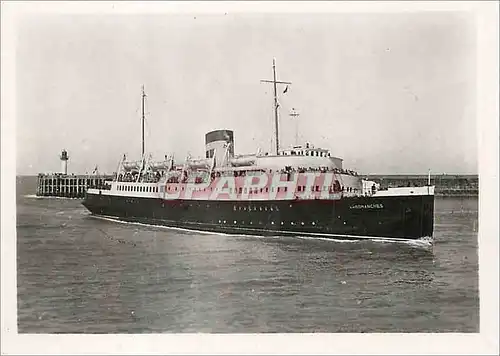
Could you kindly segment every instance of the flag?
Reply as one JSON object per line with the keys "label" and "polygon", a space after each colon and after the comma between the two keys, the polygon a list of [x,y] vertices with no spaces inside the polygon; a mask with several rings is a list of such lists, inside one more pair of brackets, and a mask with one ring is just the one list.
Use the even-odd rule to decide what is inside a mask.
{"label": "flag", "polygon": [[284,93],[286,93],[288,90],[288,84],[283,92]]}

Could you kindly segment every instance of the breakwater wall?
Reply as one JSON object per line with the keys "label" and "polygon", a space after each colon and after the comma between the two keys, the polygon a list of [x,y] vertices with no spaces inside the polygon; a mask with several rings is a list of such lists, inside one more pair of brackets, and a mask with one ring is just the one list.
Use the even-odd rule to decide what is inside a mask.
{"label": "breakwater wall", "polygon": [[54,173],[56,174],[39,174],[37,178],[36,196],[53,197],[84,198],[86,190],[89,188],[95,188],[104,187],[105,180],[110,180],[114,177],[111,175],[81,175]]}
{"label": "breakwater wall", "polygon": [[[479,179],[478,175],[444,175],[431,175],[431,185],[435,185],[435,196],[479,196]],[[428,181],[428,175],[370,175],[365,178],[378,182],[382,188],[410,186],[419,186],[426,185]]]}

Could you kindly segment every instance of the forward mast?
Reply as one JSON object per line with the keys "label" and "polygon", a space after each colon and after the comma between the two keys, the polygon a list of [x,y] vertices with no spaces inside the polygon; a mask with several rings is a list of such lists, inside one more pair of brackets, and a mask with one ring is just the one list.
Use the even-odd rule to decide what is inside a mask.
{"label": "forward mast", "polygon": [[275,135],[275,154],[278,155],[280,147],[279,142],[279,104],[277,94],[277,84],[282,84],[289,85],[293,84],[291,82],[283,81],[278,81],[276,78],[276,61],[273,57],[273,80],[261,80],[261,82],[268,83],[272,83],[274,91],[274,101]]}

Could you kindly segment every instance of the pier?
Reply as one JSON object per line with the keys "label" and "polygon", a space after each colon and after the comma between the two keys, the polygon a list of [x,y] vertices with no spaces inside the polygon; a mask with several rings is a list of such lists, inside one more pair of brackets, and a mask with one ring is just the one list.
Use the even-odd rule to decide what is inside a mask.
{"label": "pier", "polygon": [[112,175],[93,174],[77,175],[67,173],[67,168],[69,156],[66,150],[63,150],[60,155],[61,165],[61,172],[57,173],[39,173],[37,179],[37,187],[36,196],[51,197],[80,198],[84,198],[86,190],[89,188],[104,188],[106,183],[104,182],[114,179]]}
{"label": "pier", "polygon": [[85,193],[88,188],[104,188],[106,180],[110,180],[114,177],[110,175],[65,175],[60,173],[50,174],[41,174],[38,175],[36,196],[55,197],[78,198],[84,198]]}
{"label": "pier", "polygon": [[[479,196],[479,180],[478,175],[454,175],[442,174],[440,175],[431,175],[431,185],[435,185],[435,196]],[[428,184],[428,175],[371,175],[366,178],[377,182],[384,188],[408,186],[422,186]]]}

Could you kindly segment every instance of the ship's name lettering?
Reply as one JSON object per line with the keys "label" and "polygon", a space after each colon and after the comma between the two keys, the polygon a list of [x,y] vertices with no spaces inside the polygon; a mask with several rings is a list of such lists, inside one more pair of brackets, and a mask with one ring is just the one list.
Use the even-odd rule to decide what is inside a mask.
{"label": "ship's name lettering", "polygon": [[385,205],[381,204],[356,204],[350,206],[350,209],[383,209]]}

